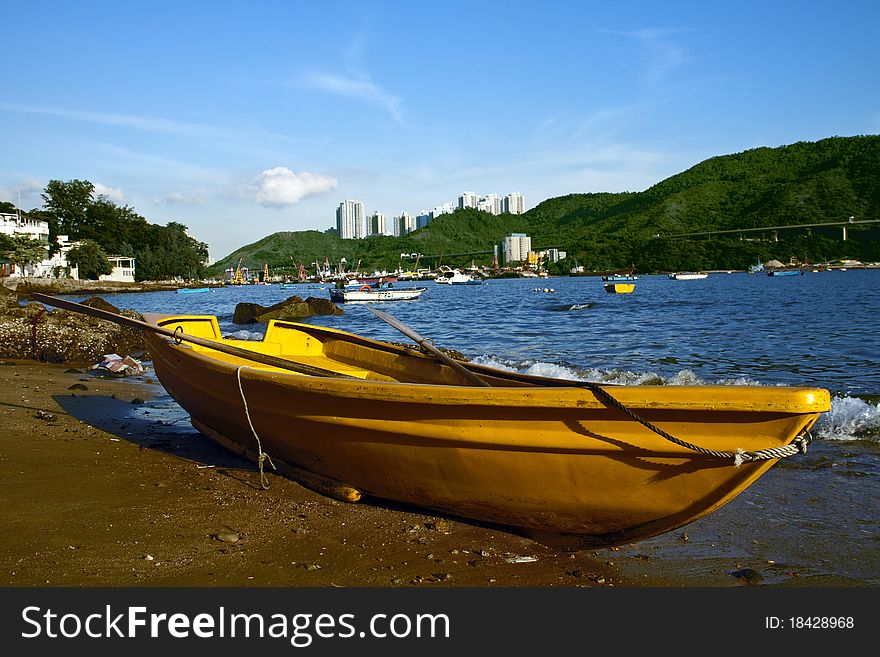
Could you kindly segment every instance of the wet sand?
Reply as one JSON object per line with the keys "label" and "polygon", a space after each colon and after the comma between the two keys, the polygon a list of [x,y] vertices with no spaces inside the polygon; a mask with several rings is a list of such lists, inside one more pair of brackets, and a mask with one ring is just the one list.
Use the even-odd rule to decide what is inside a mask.
{"label": "wet sand", "polygon": [[4,361],[0,366],[0,510],[4,535],[0,551],[0,585],[32,587],[200,587],[204,586],[297,587],[642,587],[660,584],[638,572],[624,578],[612,560],[614,551],[564,553],[496,529],[379,503],[348,504],[327,498],[268,470],[269,489],[262,489],[256,466],[232,455],[193,430],[177,410],[169,413],[169,399],[155,380],[105,379],[86,371],[88,366],[39,364],[31,361]]}

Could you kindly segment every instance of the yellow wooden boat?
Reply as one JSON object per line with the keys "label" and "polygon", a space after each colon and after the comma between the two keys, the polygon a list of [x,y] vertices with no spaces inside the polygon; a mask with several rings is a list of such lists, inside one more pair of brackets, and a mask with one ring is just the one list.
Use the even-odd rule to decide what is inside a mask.
{"label": "yellow wooden boat", "polygon": [[634,283],[605,283],[604,286],[605,291],[611,293],[624,294],[628,294],[633,292],[635,287]]}
{"label": "yellow wooden boat", "polygon": [[[150,315],[146,321],[166,333],[147,333],[156,376],[201,432],[239,454],[263,463],[262,454],[284,473],[320,491],[353,502],[367,495],[502,527],[547,545],[576,549],[631,542],[682,527],[729,502],[783,457],[795,455],[808,441],[808,428],[831,406],[828,391],[814,388],[738,386],[603,386],[517,374],[466,363],[466,369],[484,385],[475,385],[432,355],[332,329],[272,320],[261,342],[223,340],[216,317]],[[230,345],[314,372],[304,374],[219,351]]]}

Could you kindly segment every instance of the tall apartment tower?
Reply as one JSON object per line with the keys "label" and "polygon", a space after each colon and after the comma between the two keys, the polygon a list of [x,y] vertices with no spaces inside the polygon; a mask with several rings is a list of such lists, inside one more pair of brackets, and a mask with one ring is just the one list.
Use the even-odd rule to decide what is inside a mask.
{"label": "tall apartment tower", "polygon": [[512,214],[523,214],[525,210],[525,204],[524,195],[519,192],[513,192],[504,198],[504,212]]}
{"label": "tall apartment tower", "polygon": [[490,194],[481,197],[478,203],[478,209],[494,215],[498,215],[502,213],[503,207],[503,199],[496,194]]}
{"label": "tall apartment tower", "polygon": [[386,215],[377,210],[368,218],[367,225],[367,230],[366,232],[367,236],[376,235],[387,235],[387,219]]}
{"label": "tall apartment tower", "polygon": [[479,203],[480,197],[477,193],[466,191],[458,198],[458,209],[471,208],[477,208]]}
{"label": "tall apartment tower", "polygon": [[396,237],[402,237],[416,229],[416,219],[404,210],[401,215],[392,219],[392,234]]}
{"label": "tall apartment tower", "polygon": [[355,200],[346,199],[339,206],[336,213],[338,235],[342,239],[363,239],[366,235],[366,221],[364,207],[362,202]]}

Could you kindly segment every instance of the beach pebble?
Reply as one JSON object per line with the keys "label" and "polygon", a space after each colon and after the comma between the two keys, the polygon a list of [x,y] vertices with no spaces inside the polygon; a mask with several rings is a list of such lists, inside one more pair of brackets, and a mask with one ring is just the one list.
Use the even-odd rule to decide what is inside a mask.
{"label": "beach pebble", "polygon": [[505,563],[527,563],[534,562],[538,561],[538,557],[529,555],[527,556],[518,556],[512,557],[505,559]]}
{"label": "beach pebble", "polygon": [[239,542],[241,538],[239,534],[234,532],[221,532],[213,536],[217,540],[226,543],[231,543],[233,544]]}
{"label": "beach pebble", "polygon": [[52,421],[56,419],[56,416],[52,414],[42,410],[38,410],[33,417],[46,421]]}
{"label": "beach pebble", "polygon": [[749,568],[744,568],[729,573],[734,577],[743,580],[749,584],[756,584],[763,581],[763,576],[756,570]]}

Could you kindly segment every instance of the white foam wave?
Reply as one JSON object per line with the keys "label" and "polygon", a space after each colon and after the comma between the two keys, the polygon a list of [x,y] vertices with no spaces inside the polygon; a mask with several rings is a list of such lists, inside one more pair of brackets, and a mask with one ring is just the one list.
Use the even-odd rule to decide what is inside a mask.
{"label": "white foam wave", "polygon": [[[539,376],[579,381],[625,385],[729,385],[752,386],[768,385],[746,377],[722,379],[712,382],[704,380],[687,368],[669,377],[663,377],[654,372],[637,372],[594,368],[581,370],[561,364],[537,361],[523,361],[501,360],[488,356],[479,356],[474,362],[501,370]],[[880,403],[871,403],[857,397],[837,395],[832,398],[832,407],[830,411],[822,414],[813,432],[819,438],[838,441],[867,440],[880,442]]]}
{"label": "white foam wave", "polygon": [[261,341],[265,335],[260,332],[250,331],[244,329],[223,335],[224,339],[233,339],[251,341]]}
{"label": "white foam wave", "polygon": [[880,403],[872,404],[856,397],[842,396],[835,395],[832,399],[832,407],[830,411],[822,415],[816,425],[815,430],[818,436],[824,439],[841,441],[866,440],[880,442]]}

